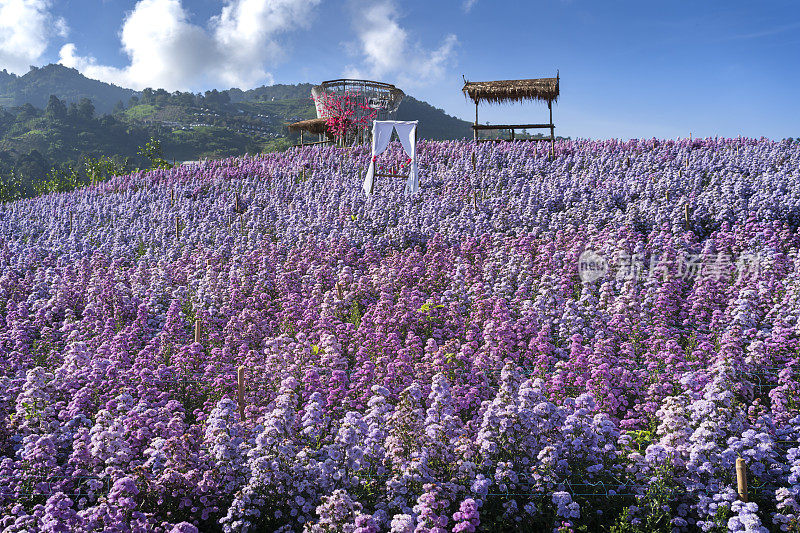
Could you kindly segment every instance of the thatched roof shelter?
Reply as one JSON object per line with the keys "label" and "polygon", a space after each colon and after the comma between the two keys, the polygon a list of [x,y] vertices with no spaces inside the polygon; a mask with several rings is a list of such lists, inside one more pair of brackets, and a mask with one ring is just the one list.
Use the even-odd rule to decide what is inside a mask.
{"label": "thatched roof shelter", "polygon": [[493,103],[500,103],[531,100],[537,100],[551,103],[557,100],[559,93],[559,77],[551,78],[489,81],[481,82],[465,82],[462,91],[477,104],[482,101]]}
{"label": "thatched roof shelter", "polygon": [[[475,121],[472,127],[475,141],[493,139],[479,139],[478,132],[484,130],[497,130],[504,129],[511,130],[510,139],[514,141],[516,129],[550,129],[551,154],[554,154],[555,138],[552,111],[552,103],[558,99],[560,77],[557,70],[557,77],[551,78],[487,81],[483,82],[469,82],[464,78],[463,93],[475,102]],[[478,115],[478,108],[481,101],[491,103],[522,102],[528,100],[546,101],[549,111],[549,122],[536,124],[486,125],[479,124]]]}
{"label": "thatched roof shelter", "polygon": [[314,119],[299,121],[288,125],[289,131],[305,131],[312,134],[327,134],[327,118],[316,118]]}

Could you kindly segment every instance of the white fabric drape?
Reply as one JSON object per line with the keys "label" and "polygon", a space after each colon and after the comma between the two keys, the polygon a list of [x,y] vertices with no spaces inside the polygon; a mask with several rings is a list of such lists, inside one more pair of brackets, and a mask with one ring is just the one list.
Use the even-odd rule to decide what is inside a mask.
{"label": "white fabric drape", "polygon": [[390,141],[393,130],[397,130],[401,144],[411,160],[410,173],[405,189],[406,196],[416,193],[419,189],[415,148],[416,127],[419,121],[373,121],[372,156],[363,185],[365,192],[370,195],[374,184],[375,164],[375,158],[387,149]]}
{"label": "white fabric drape", "polygon": [[417,122],[398,122],[394,124],[401,144],[411,160],[409,177],[405,189],[405,196],[415,194],[418,190],[418,182],[416,165],[415,142]]}

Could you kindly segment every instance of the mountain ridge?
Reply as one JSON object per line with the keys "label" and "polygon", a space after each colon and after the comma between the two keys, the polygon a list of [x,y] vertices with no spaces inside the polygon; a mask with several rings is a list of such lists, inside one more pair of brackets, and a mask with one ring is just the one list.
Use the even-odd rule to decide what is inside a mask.
{"label": "mountain ridge", "polygon": [[[120,104],[130,103],[131,98],[141,98],[145,91],[170,94],[195,94],[199,93],[168,92],[162,89],[146,89],[139,91],[88,78],[75,69],[58,64],[51,64],[41,67],[32,67],[28,73],[20,76],[0,70],[0,107],[18,107],[28,104],[43,110],[52,94],[67,104],[78,103],[84,98],[90,99],[99,114],[113,114]],[[444,111],[408,94],[398,109],[398,120],[420,120],[420,137],[441,140],[471,137],[470,123],[448,114]],[[311,96],[312,83],[303,82],[296,84],[277,84],[245,90],[237,88],[209,91],[205,93],[227,94],[231,104],[308,98],[308,107],[313,111]]]}

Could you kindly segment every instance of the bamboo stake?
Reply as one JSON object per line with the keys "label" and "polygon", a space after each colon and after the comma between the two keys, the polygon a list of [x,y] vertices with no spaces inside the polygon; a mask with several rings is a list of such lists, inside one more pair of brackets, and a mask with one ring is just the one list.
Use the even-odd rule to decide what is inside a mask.
{"label": "bamboo stake", "polygon": [[474,204],[475,208],[477,208],[478,202],[477,194],[477,190],[475,189],[473,189],[473,194]]}
{"label": "bamboo stake", "polygon": [[245,386],[245,366],[239,366],[237,372],[238,394],[238,401],[240,418],[243,423],[245,420],[245,400],[244,396]]}
{"label": "bamboo stake", "polygon": [[685,214],[685,221],[687,225],[689,224],[690,220],[689,206],[688,201],[685,205],[684,216]]}
{"label": "bamboo stake", "polygon": [[742,501],[747,502],[748,500],[747,473],[747,469],[743,458],[738,457],[736,461],[736,468],[737,486],[739,497]]}
{"label": "bamboo stake", "polygon": [[341,282],[337,282],[336,286],[337,294],[339,300],[343,300],[343,292],[341,284]]}
{"label": "bamboo stake", "polygon": [[194,338],[194,342],[199,344],[200,342],[201,344],[201,324],[200,319],[196,317],[195,319]]}
{"label": "bamboo stake", "polygon": [[175,188],[171,189],[170,204],[171,206],[174,205],[174,199],[175,201],[174,194],[174,189]]}
{"label": "bamboo stake", "polygon": [[240,210],[240,208],[239,193],[236,193],[235,198],[235,210],[238,214]]}
{"label": "bamboo stake", "polygon": [[665,202],[668,202],[669,200],[669,191],[665,191]]}
{"label": "bamboo stake", "polygon": [[473,151],[472,158],[472,165],[474,173],[476,171],[477,161],[476,153],[474,152]]}

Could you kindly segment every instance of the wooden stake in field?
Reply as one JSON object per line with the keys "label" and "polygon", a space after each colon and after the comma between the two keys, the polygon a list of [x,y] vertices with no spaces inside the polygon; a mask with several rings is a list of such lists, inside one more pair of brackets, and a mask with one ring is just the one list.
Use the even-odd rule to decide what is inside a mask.
{"label": "wooden stake in field", "polygon": [[241,422],[244,423],[245,419],[245,400],[244,396],[245,386],[245,366],[239,366],[237,373],[238,395],[238,403]]}
{"label": "wooden stake in field", "polygon": [[748,500],[747,474],[747,470],[744,458],[738,457],[736,461],[737,490],[739,497],[742,501],[747,502]]}
{"label": "wooden stake in field", "polygon": [[201,342],[201,323],[200,319],[196,317],[195,319],[194,338],[194,342],[200,344]]}
{"label": "wooden stake in field", "polygon": [[473,170],[475,173],[477,165],[477,159],[476,154],[474,151],[472,154],[472,164]]}
{"label": "wooden stake in field", "polygon": [[70,234],[72,232],[73,222],[73,213],[71,210],[69,213],[69,230]]}
{"label": "wooden stake in field", "polygon": [[343,290],[341,284],[341,282],[337,282],[336,286],[337,294],[339,300],[343,300]]}
{"label": "wooden stake in field", "polygon": [[688,202],[685,205],[685,213],[684,211],[686,225],[688,226],[690,221],[689,205]]}
{"label": "wooden stake in field", "polygon": [[174,187],[172,190],[171,188],[170,205],[173,206],[174,204],[175,197],[174,194]]}
{"label": "wooden stake in field", "polygon": [[238,214],[240,211],[240,206],[239,193],[236,193],[235,198],[235,210]]}

